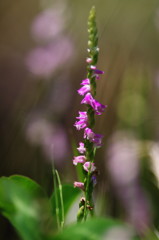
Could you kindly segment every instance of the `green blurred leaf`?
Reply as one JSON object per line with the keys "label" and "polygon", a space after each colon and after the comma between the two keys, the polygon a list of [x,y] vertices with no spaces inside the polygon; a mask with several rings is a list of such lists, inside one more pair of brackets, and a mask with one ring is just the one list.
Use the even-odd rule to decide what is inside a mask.
{"label": "green blurred leaf", "polygon": [[146,236],[141,239],[144,240],[158,240],[159,239],[156,234],[155,232],[151,231],[150,231],[145,235]]}
{"label": "green blurred leaf", "polygon": [[[81,240],[109,240],[109,236],[107,236],[107,234],[109,230],[113,233],[113,229],[115,232],[117,228],[118,229],[120,234],[120,226],[121,228],[121,229],[127,230],[127,226],[117,221],[111,219],[95,218],[93,219],[91,219],[86,222],[76,224],[72,225],[64,230],[64,231],[60,233],[54,237],[54,240],[68,240],[72,239]],[[132,240],[138,240],[138,238],[134,238],[132,237]],[[117,236],[120,238],[117,238],[121,240],[120,237],[121,236]],[[132,233],[130,233],[131,237],[132,235]],[[112,237],[112,239],[116,239],[114,238]]]}
{"label": "green blurred leaf", "polygon": [[[64,206],[64,215],[66,216],[71,206],[75,200],[81,192],[80,189],[76,188],[75,189],[72,185],[68,185],[69,184],[65,185],[62,185],[63,200]],[[54,191],[51,197],[52,212],[54,217],[56,216],[56,212],[55,195],[55,191]],[[60,219],[61,221],[61,206],[59,206],[59,211]],[[59,188],[57,188],[57,195],[59,199]]]}
{"label": "green blurred leaf", "polygon": [[47,239],[52,234],[50,229],[53,229],[52,218],[50,212],[51,207],[49,205],[50,203],[41,187],[37,183],[26,177],[22,176],[15,175],[8,178],[3,176],[0,180],[0,210],[3,216],[7,217],[19,234],[23,240],[36,240]]}

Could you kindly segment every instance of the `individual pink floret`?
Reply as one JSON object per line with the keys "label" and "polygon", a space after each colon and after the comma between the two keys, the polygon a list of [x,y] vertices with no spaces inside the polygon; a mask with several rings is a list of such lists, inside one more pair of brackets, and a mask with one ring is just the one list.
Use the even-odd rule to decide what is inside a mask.
{"label": "individual pink floret", "polygon": [[86,85],[90,84],[90,82],[89,78],[85,78],[87,79],[82,80],[81,85]]}
{"label": "individual pink floret", "polygon": [[77,117],[75,118],[79,120],[80,121],[76,121],[74,125],[78,131],[79,130],[80,130],[86,127],[87,127],[88,123],[88,119],[87,112],[83,112],[79,111],[79,117]]}
{"label": "individual pink floret", "polygon": [[103,135],[99,134],[95,134],[90,128],[85,128],[84,133],[84,138],[89,140],[89,141],[94,143],[94,147],[98,148],[102,146],[102,141]]}
{"label": "individual pink floret", "polygon": [[81,102],[81,104],[87,104],[92,106],[93,100],[94,100],[91,94],[92,93],[87,93]]}
{"label": "individual pink floret", "polygon": [[78,90],[77,91],[79,95],[83,96],[87,93],[90,92],[91,88],[90,85],[85,85],[83,86]]}
{"label": "individual pink floret", "polygon": [[90,128],[86,128],[84,131],[84,138],[90,140],[92,142],[94,138],[95,134]]}
{"label": "individual pink floret", "polygon": [[80,182],[76,182],[75,180],[74,185],[74,187],[77,187],[83,190],[84,190],[84,183]]}
{"label": "individual pink floret", "polygon": [[107,106],[102,104],[96,100],[92,97],[91,93],[87,93],[81,102],[81,104],[87,104],[89,105],[94,109],[95,113],[95,114],[100,115],[102,114]]}
{"label": "individual pink floret", "polygon": [[89,56],[86,60],[87,63],[91,63],[92,62],[92,58],[89,58]]}
{"label": "individual pink floret", "polygon": [[104,74],[104,71],[102,71],[96,68],[96,66],[92,65],[90,67],[93,71],[94,69],[94,73],[97,74]]}
{"label": "individual pink floret", "polygon": [[82,154],[85,153],[86,149],[84,146],[84,143],[80,142],[79,145],[80,146],[76,149]]}
{"label": "individual pink floret", "polygon": [[104,74],[104,71],[102,71],[96,68],[96,66],[92,65],[90,67],[91,71],[92,69],[94,74],[92,75],[96,77],[96,80],[99,80],[100,79],[100,75]]}
{"label": "individual pink floret", "polygon": [[85,162],[85,164],[83,166],[84,170],[88,172],[94,172],[96,169],[95,165],[94,164],[94,163],[89,162]]}
{"label": "individual pink floret", "polygon": [[98,100],[93,99],[93,101],[91,105],[95,111],[96,116],[97,115],[101,115],[105,110],[107,106],[108,105],[104,105],[97,101]]}
{"label": "individual pink floret", "polygon": [[82,163],[82,164],[86,162],[86,157],[83,155],[78,156],[74,157],[73,162],[74,165],[77,165],[78,163]]}

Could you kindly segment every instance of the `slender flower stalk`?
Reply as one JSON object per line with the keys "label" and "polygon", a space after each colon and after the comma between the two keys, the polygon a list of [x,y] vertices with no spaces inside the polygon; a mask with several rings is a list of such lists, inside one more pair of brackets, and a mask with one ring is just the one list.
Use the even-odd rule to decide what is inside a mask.
{"label": "slender flower stalk", "polygon": [[96,82],[104,72],[97,69],[96,65],[97,63],[99,50],[98,45],[98,37],[97,33],[96,20],[95,7],[92,7],[89,15],[88,22],[88,32],[89,36],[88,41],[88,56],[86,60],[87,66],[87,78],[81,81],[82,87],[77,91],[79,95],[83,96],[81,103],[86,105],[87,111],[83,112],[79,111],[79,116],[75,118],[78,120],[74,125],[78,131],[79,130],[84,129],[83,142],[79,142],[79,146],[77,149],[79,153],[79,156],[74,157],[73,162],[74,165],[81,164],[83,165],[83,169],[85,177],[84,182],[74,182],[74,187],[78,187],[84,191],[85,197],[82,198],[79,205],[79,210],[77,216],[78,221],[86,220],[89,212],[93,216],[93,211],[94,205],[92,197],[93,189],[97,182],[96,177],[97,173],[97,169],[94,162],[95,158],[96,149],[102,146],[102,140],[103,136],[100,134],[96,134],[92,129],[95,124],[95,115],[101,115],[104,111],[107,106],[102,104],[95,99],[96,93]]}

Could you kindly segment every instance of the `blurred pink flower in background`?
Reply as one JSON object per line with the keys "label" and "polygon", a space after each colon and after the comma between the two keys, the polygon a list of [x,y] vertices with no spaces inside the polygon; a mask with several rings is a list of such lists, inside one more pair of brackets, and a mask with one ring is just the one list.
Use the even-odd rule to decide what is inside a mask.
{"label": "blurred pink flower in background", "polygon": [[135,228],[141,235],[150,227],[151,221],[150,206],[146,195],[140,183],[139,175],[140,171],[139,161],[140,155],[139,157],[140,151],[140,142],[133,137],[127,133],[120,133],[115,133],[110,142],[108,153],[108,158],[107,167],[111,180],[113,186],[117,197],[120,201],[122,205],[125,210],[127,219]]}
{"label": "blurred pink flower in background", "polygon": [[45,46],[39,47],[34,48],[28,55],[26,59],[26,64],[30,72],[37,76],[50,77],[58,68],[63,67],[64,69],[64,64],[69,60],[73,54],[73,45],[71,41],[68,37],[63,36],[55,41]]}
{"label": "blurred pink flower in background", "polygon": [[47,158],[48,156],[48,160],[55,161],[56,163],[56,165],[62,166],[61,163],[62,162],[64,163],[67,158],[68,158],[69,148],[67,136],[65,131],[63,127],[61,126],[55,126],[53,130],[53,132],[51,136],[49,135],[44,139],[43,143],[42,148],[46,156]]}
{"label": "blurred pink flower in background", "polygon": [[40,13],[34,20],[31,28],[31,32],[33,37],[36,41],[40,41],[45,42],[51,41],[60,34],[61,34],[65,27],[67,20],[65,16],[67,15],[65,14],[64,16],[64,9],[57,7],[53,9],[47,9]]}
{"label": "blurred pink flower in background", "polygon": [[69,151],[68,141],[67,136],[65,130],[62,126],[55,124],[53,124],[46,119],[43,118],[43,117],[35,116],[30,120],[29,120],[26,126],[26,137],[27,139],[30,143],[40,147],[48,160],[52,162],[53,161],[55,161],[57,165],[60,165],[62,161],[63,161],[67,158]]}
{"label": "blurred pink flower in background", "polygon": [[121,201],[122,199],[122,204],[124,205],[128,215],[127,216],[127,220],[131,223],[132,223],[135,228],[140,234],[144,234],[150,228],[151,224],[151,215],[149,203],[146,195],[139,181],[135,181],[131,186],[123,188],[120,189],[122,193],[120,193]]}
{"label": "blurred pink flower in background", "polygon": [[35,75],[41,77],[49,77],[60,67],[64,68],[64,64],[70,60],[73,55],[73,43],[71,40],[64,32],[68,24],[69,12],[66,3],[62,2],[63,1],[59,1],[54,3],[53,7],[44,10],[36,16],[32,24],[31,31],[32,37],[40,44],[29,52],[26,58],[26,65],[29,71]]}
{"label": "blurred pink flower in background", "polygon": [[38,116],[33,116],[31,120],[29,120],[26,126],[26,136],[29,142],[30,142],[35,145],[41,145],[45,139],[46,138],[49,136],[51,137],[51,136],[53,132],[53,128],[52,123],[45,119],[45,118]]}
{"label": "blurred pink flower in background", "polygon": [[[58,164],[67,157],[69,150],[66,131],[64,126],[55,123],[55,119],[59,121],[61,117],[63,118],[64,113],[69,106],[71,98],[71,85],[69,81],[68,70],[68,65],[73,57],[74,51],[73,42],[64,32],[68,24],[69,12],[66,4],[62,1],[55,2],[51,8],[47,8],[37,15],[33,21],[31,31],[32,36],[38,45],[31,50],[27,55],[25,61],[28,70],[37,77],[50,80],[54,80],[49,82],[49,86],[44,87],[45,95],[41,95],[37,104],[41,104],[43,107],[43,112],[45,112],[45,116],[42,114],[38,114],[32,117],[28,122],[26,129],[26,136],[30,143],[40,146],[46,157],[52,161],[54,161]],[[54,116],[53,123],[47,119]],[[53,75],[58,71],[55,78]]]}
{"label": "blurred pink flower in background", "polygon": [[128,136],[123,133],[116,133],[112,138],[112,143],[109,147],[108,156],[108,168],[112,177],[112,181],[116,184],[124,185],[125,184],[130,184],[138,178],[139,174],[139,145],[137,141],[131,137]]}

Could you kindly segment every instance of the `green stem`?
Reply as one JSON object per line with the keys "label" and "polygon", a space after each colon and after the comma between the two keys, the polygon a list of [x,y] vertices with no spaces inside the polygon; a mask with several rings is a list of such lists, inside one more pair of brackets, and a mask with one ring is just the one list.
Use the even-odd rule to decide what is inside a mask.
{"label": "green stem", "polygon": [[91,198],[89,193],[89,189],[90,181],[91,172],[89,171],[87,175],[86,186],[85,194],[85,198],[84,213],[84,221],[86,221],[87,217],[87,202],[90,202],[91,199],[89,198]]}
{"label": "green stem", "polygon": [[61,208],[61,228],[63,228],[64,224],[64,207],[63,198],[62,187],[59,175],[57,170],[55,170],[56,175],[58,183],[59,191],[60,198]]}
{"label": "green stem", "polygon": [[87,204],[91,205],[93,204],[92,195],[93,191],[93,187],[91,182],[91,165],[94,161],[95,152],[92,143],[90,146],[90,143],[87,139],[86,142],[86,146],[88,143],[87,151],[86,149],[87,162],[88,160],[91,164],[90,165],[90,169],[88,169],[88,172],[86,177],[85,192],[85,197],[84,214],[84,219],[86,222],[88,210],[87,208]]}
{"label": "green stem", "polygon": [[59,209],[58,194],[56,180],[56,175],[54,165],[53,166],[53,170],[52,168],[53,176],[53,181],[55,196],[55,207],[56,217],[58,231],[60,228],[60,220]]}

